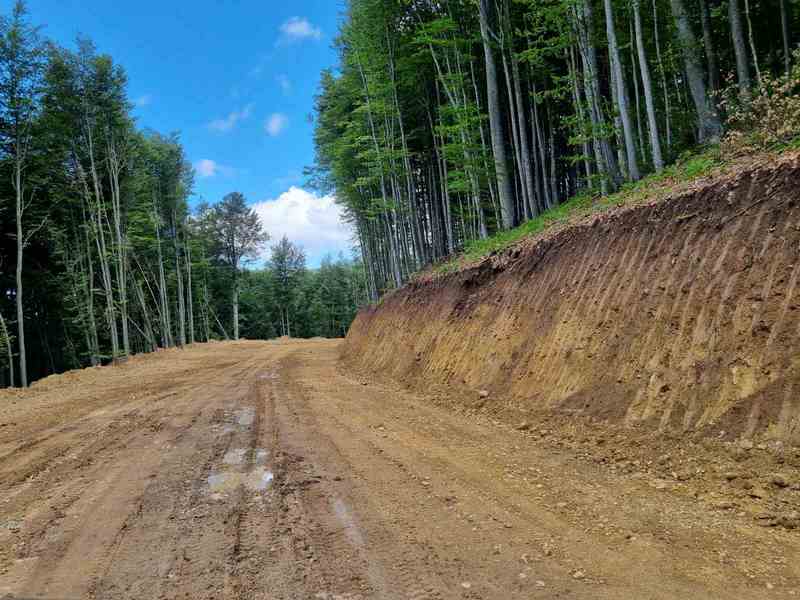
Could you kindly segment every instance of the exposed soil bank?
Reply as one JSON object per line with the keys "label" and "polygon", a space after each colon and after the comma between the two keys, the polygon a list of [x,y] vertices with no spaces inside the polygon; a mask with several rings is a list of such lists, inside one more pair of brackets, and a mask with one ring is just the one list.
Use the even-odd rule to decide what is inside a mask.
{"label": "exposed soil bank", "polygon": [[711,181],[660,202],[620,210],[518,246],[457,273],[419,280],[387,296],[379,306],[362,310],[350,331],[342,355],[351,367],[386,375],[419,388],[442,384],[461,394],[464,404],[483,403],[476,390],[491,391],[487,402],[514,405],[519,412],[579,414],[630,425],[642,423],[665,432],[693,431],[726,439],[758,437],[800,444],[800,245],[800,155],[794,153],[772,163]]}

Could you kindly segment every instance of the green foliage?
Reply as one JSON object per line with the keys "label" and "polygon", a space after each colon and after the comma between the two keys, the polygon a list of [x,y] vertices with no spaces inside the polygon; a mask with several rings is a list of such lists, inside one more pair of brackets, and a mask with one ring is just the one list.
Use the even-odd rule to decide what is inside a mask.
{"label": "green foliage", "polygon": [[650,175],[637,182],[624,185],[617,193],[606,196],[599,196],[588,193],[581,193],[553,208],[511,230],[500,232],[486,239],[472,241],[465,246],[463,252],[437,267],[437,271],[441,273],[455,272],[490,255],[504,250],[526,238],[533,237],[555,226],[566,224],[587,215],[601,214],[609,208],[635,204],[647,200],[653,201],[661,195],[668,193],[678,185],[703,177],[724,166],[718,146],[714,146],[693,154],[688,152],[678,161],[659,173]]}

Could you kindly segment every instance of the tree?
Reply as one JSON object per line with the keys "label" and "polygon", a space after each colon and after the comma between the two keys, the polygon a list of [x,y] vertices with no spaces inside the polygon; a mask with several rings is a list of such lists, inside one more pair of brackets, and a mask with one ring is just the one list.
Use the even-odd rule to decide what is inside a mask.
{"label": "tree", "polygon": [[664,166],[659,135],[659,131],[650,72],[647,59],[643,35],[639,0],[632,0],[637,51],[639,60],[639,65],[644,91],[653,164],[657,172],[663,171]]}
{"label": "tree", "polygon": [[488,106],[492,144],[503,228],[509,229],[515,225],[515,217],[513,191],[507,165],[505,136],[499,94],[495,62],[492,46],[495,35],[491,32],[490,21],[490,5],[489,0],[479,0],[480,27],[485,59]]}
{"label": "tree", "polygon": [[305,270],[305,255],[301,248],[296,246],[284,235],[278,243],[271,248],[271,256],[269,264],[275,283],[275,296],[280,311],[281,329],[282,335],[292,337],[290,309],[297,299],[300,283]]}
{"label": "tree", "polygon": [[39,30],[28,22],[26,4],[21,0],[16,1],[10,18],[3,18],[0,22],[0,137],[6,154],[13,163],[12,183],[15,197],[16,235],[16,303],[21,386],[27,387],[28,381],[23,288],[23,253],[31,238],[45,223],[44,217],[27,232],[23,221],[26,211],[34,201],[36,190],[25,173],[36,147],[35,125],[40,109],[44,68],[44,46],[39,36]]}
{"label": "tree", "polygon": [[232,280],[231,294],[232,304],[233,339],[239,340],[239,269],[243,262],[257,257],[262,247],[269,239],[268,233],[262,231],[262,224],[254,210],[248,207],[244,196],[237,191],[228,194],[215,206],[211,217],[215,235],[215,250],[217,255],[230,269]]}
{"label": "tree", "polygon": [[697,136],[699,142],[715,141],[719,139],[722,131],[722,126],[716,111],[712,106],[706,87],[703,69],[697,55],[698,43],[690,24],[688,15],[683,0],[671,0],[672,13],[675,21],[682,53],[690,91],[696,111],[697,121]]}

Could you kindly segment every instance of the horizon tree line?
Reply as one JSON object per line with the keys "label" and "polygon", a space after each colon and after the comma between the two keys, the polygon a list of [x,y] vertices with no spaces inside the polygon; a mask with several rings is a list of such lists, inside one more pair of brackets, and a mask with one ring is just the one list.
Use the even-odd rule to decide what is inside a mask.
{"label": "horizon tree line", "polygon": [[[176,133],[163,134],[137,128],[124,69],[109,56],[98,52],[90,40],[80,37],[72,49],[49,42],[31,22],[24,1],[16,1],[9,15],[0,17],[0,321],[0,385],[27,387],[32,380],[68,369],[124,360],[133,354],[217,339],[288,335],[342,335],[359,305],[366,300],[363,270],[357,261],[327,259],[319,269],[306,269],[303,251],[284,238],[273,247],[270,260],[260,265],[269,237],[241,192],[232,192],[213,205],[202,204],[191,210],[195,174]],[[331,301],[314,286],[329,288]]]}

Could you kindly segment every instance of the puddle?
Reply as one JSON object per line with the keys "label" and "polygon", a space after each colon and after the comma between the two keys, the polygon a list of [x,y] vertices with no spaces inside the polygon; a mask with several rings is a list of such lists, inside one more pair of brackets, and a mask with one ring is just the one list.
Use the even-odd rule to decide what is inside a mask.
{"label": "puddle", "polygon": [[238,465],[243,463],[246,452],[246,448],[239,448],[230,450],[224,455],[223,459],[223,463],[231,465]]}
{"label": "puddle", "polygon": [[255,417],[255,409],[252,407],[245,407],[237,412],[237,421],[239,425],[244,426],[249,426],[253,424]]}
{"label": "puddle", "polygon": [[266,490],[274,479],[274,473],[263,468],[257,468],[248,473],[224,472],[210,474],[207,479],[209,490],[213,493],[224,493],[233,491],[240,486],[252,491],[262,491]]}

